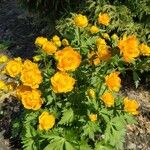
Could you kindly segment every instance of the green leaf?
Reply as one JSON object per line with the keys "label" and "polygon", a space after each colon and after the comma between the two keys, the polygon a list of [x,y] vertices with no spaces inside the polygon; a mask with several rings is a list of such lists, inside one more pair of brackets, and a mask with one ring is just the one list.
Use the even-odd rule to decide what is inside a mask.
{"label": "green leaf", "polygon": [[134,70],[133,73],[133,78],[135,85],[136,89],[139,85],[139,83],[140,79],[138,75]]}
{"label": "green leaf", "polygon": [[60,124],[68,124],[72,122],[74,118],[74,113],[72,109],[70,108],[68,109],[64,109],[62,117],[59,123]]}
{"label": "green leaf", "polygon": [[86,136],[90,136],[88,137],[94,140],[94,136],[96,132],[100,131],[99,125],[97,123],[93,122],[91,122],[89,121],[83,128],[84,132],[83,135]]}

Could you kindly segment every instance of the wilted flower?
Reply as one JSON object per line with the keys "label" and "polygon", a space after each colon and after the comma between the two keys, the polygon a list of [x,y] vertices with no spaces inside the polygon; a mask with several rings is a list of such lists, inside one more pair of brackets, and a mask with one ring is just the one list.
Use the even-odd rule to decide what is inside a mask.
{"label": "wilted flower", "polygon": [[52,114],[47,113],[49,112],[44,111],[39,117],[39,129],[42,130],[46,130],[46,131],[52,128],[53,128],[53,127],[55,124],[55,116]]}
{"label": "wilted flower", "polygon": [[125,111],[130,113],[134,115],[137,115],[139,112],[137,110],[139,107],[139,105],[137,101],[133,99],[129,99],[127,96],[124,100],[124,109]]}
{"label": "wilted flower", "polygon": [[0,90],[7,90],[7,87],[4,81],[2,80],[0,80]]}
{"label": "wilted flower", "polygon": [[50,78],[50,79],[52,86],[53,91],[56,93],[64,93],[72,91],[74,87],[75,81],[75,79],[69,76],[67,73],[63,72],[56,72],[58,73],[54,74],[55,75]]}
{"label": "wilted flower", "polygon": [[87,26],[88,24],[88,20],[86,16],[79,14],[75,16],[74,19],[74,24],[79,27],[83,28]]}

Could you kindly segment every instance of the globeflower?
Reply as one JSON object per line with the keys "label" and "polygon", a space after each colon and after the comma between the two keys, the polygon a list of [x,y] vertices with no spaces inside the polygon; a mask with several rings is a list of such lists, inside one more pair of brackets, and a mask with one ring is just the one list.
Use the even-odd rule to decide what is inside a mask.
{"label": "globeflower", "polygon": [[144,56],[150,56],[150,47],[147,45],[143,43],[139,45],[139,49],[141,54]]}
{"label": "globeflower", "polygon": [[47,113],[49,112],[44,111],[39,117],[39,129],[42,130],[46,130],[46,131],[52,128],[53,128],[53,127],[55,124],[55,116],[52,114]]}
{"label": "globeflower", "polygon": [[62,41],[62,45],[65,46],[69,46],[69,41],[67,39],[63,39]]}
{"label": "globeflower", "polygon": [[88,24],[88,20],[86,16],[79,14],[75,16],[73,20],[75,25],[82,28],[86,27]]}
{"label": "globeflower", "polygon": [[93,122],[97,121],[97,114],[90,114],[89,117],[89,119]]}
{"label": "globeflower", "polygon": [[129,62],[129,63],[133,61],[136,57],[138,57],[140,53],[138,47],[138,42],[137,38],[133,35],[131,36],[127,36],[129,37],[124,36],[122,40],[119,41],[118,46],[120,50],[120,52],[123,56],[123,58],[125,62]]}
{"label": "globeflower", "polygon": [[139,107],[139,105],[137,101],[133,99],[129,99],[127,96],[124,100],[124,109],[125,111],[130,113],[134,115],[137,115],[139,112],[137,110]]}
{"label": "globeflower", "polygon": [[42,82],[42,77],[40,69],[39,71],[38,65],[30,61],[31,60],[26,60],[23,65],[23,68],[21,72],[21,76],[20,79],[25,86],[29,86],[34,89],[38,88],[40,83]]}
{"label": "globeflower", "polygon": [[98,23],[100,24],[104,24],[102,25],[108,26],[110,22],[110,18],[108,14],[106,13],[100,13],[98,19]]}
{"label": "globeflower", "polygon": [[99,32],[99,28],[98,27],[93,25],[92,27],[91,25],[90,32],[93,34],[95,34]]}
{"label": "globeflower", "polygon": [[116,71],[114,72],[113,72],[105,77],[105,82],[109,89],[110,90],[117,92],[118,92],[121,86],[121,78],[120,80],[119,75],[120,73]]}
{"label": "globeflower", "polygon": [[23,85],[19,85],[16,89],[16,96],[20,99],[22,99],[23,95],[26,95],[26,93],[32,91],[32,88],[28,86]]}
{"label": "globeflower", "polygon": [[71,47],[65,47],[65,48],[61,50],[56,52],[55,55],[56,60],[58,61],[57,68],[62,71],[75,71],[76,68],[78,68],[81,62],[81,55]]}
{"label": "globeflower", "polygon": [[107,107],[110,107],[114,105],[114,99],[113,95],[109,92],[105,92],[101,97],[102,101],[104,102]]}
{"label": "globeflower", "polygon": [[15,60],[10,60],[7,64],[5,69],[7,74],[12,77],[14,78],[15,77],[21,73],[22,67],[22,62],[14,59]]}
{"label": "globeflower", "polygon": [[8,57],[5,55],[1,55],[0,58],[0,63],[4,63],[8,61]]}
{"label": "globeflower", "polygon": [[53,91],[56,93],[66,93],[72,91],[74,87],[75,81],[75,79],[69,76],[67,73],[63,72],[56,72],[58,73],[54,74],[55,75],[50,78],[50,79],[52,86]]}
{"label": "globeflower", "polygon": [[91,98],[95,98],[95,91],[93,89],[89,89],[88,92],[88,96]]}
{"label": "globeflower", "polygon": [[35,44],[38,46],[42,47],[48,40],[47,38],[41,37],[37,37],[35,41]]}
{"label": "globeflower", "polygon": [[26,93],[21,95],[21,99],[23,106],[27,109],[37,110],[41,108],[43,102],[41,98],[41,92],[39,90],[35,89],[28,91],[26,91]]}
{"label": "globeflower", "polygon": [[45,53],[49,55],[51,55],[56,52],[57,48],[54,42],[50,41],[46,41],[48,42],[45,42],[42,48]]}

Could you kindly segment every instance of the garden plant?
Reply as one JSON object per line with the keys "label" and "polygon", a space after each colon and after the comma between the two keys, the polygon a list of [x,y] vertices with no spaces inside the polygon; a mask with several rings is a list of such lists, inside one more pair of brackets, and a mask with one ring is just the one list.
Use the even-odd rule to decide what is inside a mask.
{"label": "garden plant", "polygon": [[17,99],[21,106],[20,116],[12,124],[12,133],[14,137],[20,137],[23,145],[23,149],[28,150],[104,150],[121,150],[125,141],[126,125],[136,123],[135,115],[139,115],[139,103],[135,100],[128,97],[124,97],[119,94],[122,83],[121,76],[126,74],[127,70],[132,70],[136,86],[138,86],[139,77],[136,71],[146,69],[150,61],[150,48],[147,43],[139,40],[136,34],[125,32],[115,33],[110,31],[110,27],[113,23],[113,18],[109,12],[101,11],[95,14],[95,19],[92,20],[83,14],[73,14],[67,19],[67,23],[61,26],[60,32],[61,36],[55,35],[51,37],[36,37],[35,44],[37,48],[36,53],[32,60],[17,58],[10,59],[3,55],[0,57],[1,69],[1,76],[5,76],[4,80],[0,80],[0,94],[7,97],[11,95]]}

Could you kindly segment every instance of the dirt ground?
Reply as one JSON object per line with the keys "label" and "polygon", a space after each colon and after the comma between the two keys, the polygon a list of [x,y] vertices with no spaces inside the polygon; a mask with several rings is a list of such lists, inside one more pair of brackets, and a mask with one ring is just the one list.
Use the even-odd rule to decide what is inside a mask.
{"label": "dirt ground", "polygon": [[[0,43],[5,41],[9,41],[10,45],[6,51],[0,51],[0,53],[7,53],[10,57],[14,57],[19,56],[25,58],[31,58],[34,53],[34,41],[36,37],[40,35],[44,35],[49,36],[54,33],[54,24],[52,20],[52,27],[47,30],[42,30],[46,28],[46,23],[42,21],[38,23],[33,15],[28,13],[17,5],[16,0],[0,0]],[[127,95],[131,98],[134,98],[138,100],[141,106],[140,111],[140,115],[136,117],[138,121],[138,125],[128,126],[128,131],[126,137],[126,142],[124,145],[124,150],[150,150],[150,86],[145,85],[145,83],[141,84],[135,91],[135,87],[131,87],[128,85],[133,85],[132,81],[127,81],[123,86],[121,93],[123,95]],[[0,150],[19,150],[21,149],[16,147],[21,145],[16,140],[15,143],[16,144],[15,148],[11,148],[13,144],[10,135],[10,119],[14,113],[17,113],[17,109],[12,101],[5,101],[5,103],[0,103],[0,108],[4,106],[6,111],[10,114],[0,118]]]}

